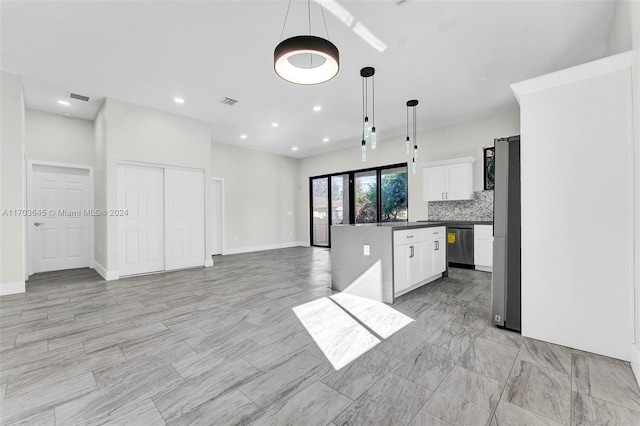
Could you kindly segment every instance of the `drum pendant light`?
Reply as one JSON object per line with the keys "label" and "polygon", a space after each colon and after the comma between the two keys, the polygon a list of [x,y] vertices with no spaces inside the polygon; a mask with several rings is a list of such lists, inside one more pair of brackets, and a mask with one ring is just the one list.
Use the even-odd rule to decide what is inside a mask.
{"label": "drum pendant light", "polygon": [[418,156],[418,149],[416,131],[417,126],[416,125],[417,116],[416,107],[419,102],[414,99],[406,102],[407,110],[407,125],[406,148],[407,154],[411,153],[410,152],[410,147],[409,124],[409,108],[412,108],[412,116],[413,144],[412,169],[412,173],[415,174],[416,172]]}
{"label": "drum pendant light", "polygon": [[[339,52],[336,46],[327,39],[311,35],[311,23],[310,0],[308,0],[309,35],[301,35],[289,38],[280,42],[274,50],[274,69],[277,75],[290,82],[298,84],[309,85],[323,83],[333,78],[339,72]],[[291,4],[290,0],[281,35],[281,40],[284,31]],[[323,7],[320,3],[325,30],[327,30]]]}

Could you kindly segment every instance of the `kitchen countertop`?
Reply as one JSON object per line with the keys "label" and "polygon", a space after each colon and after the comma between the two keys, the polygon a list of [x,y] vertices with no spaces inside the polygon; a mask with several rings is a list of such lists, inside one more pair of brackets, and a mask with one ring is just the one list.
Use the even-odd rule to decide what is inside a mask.
{"label": "kitchen countertop", "polygon": [[395,230],[412,229],[429,227],[442,226],[446,226],[447,222],[441,221],[419,221],[417,222],[388,222],[374,223],[352,224],[347,224],[331,225],[337,227],[375,227],[390,228],[395,231]]}
{"label": "kitchen countertop", "polygon": [[457,225],[455,224],[462,225],[492,225],[495,223],[492,221],[470,221],[448,220],[436,221],[424,220],[420,220],[416,222],[423,223],[433,223],[449,225]]}

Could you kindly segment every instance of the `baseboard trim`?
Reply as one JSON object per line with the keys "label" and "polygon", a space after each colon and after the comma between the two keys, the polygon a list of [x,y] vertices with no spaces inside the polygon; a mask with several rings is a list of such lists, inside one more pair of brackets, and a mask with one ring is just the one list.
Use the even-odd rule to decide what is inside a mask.
{"label": "baseboard trim", "polygon": [[205,259],[204,267],[211,267],[215,264],[214,263],[213,259],[209,258],[211,259]]}
{"label": "baseboard trim", "polygon": [[223,250],[225,255],[245,253],[260,251],[279,249],[295,247],[304,246],[305,243],[301,242],[292,242],[288,243],[284,243],[256,246],[238,248],[228,249]]}
{"label": "baseboard trim", "polygon": [[4,283],[0,285],[0,296],[4,296],[9,295],[23,293],[25,292],[26,286],[25,281],[16,281],[18,282]]}
{"label": "baseboard trim", "polygon": [[94,261],[93,264],[93,269],[97,272],[102,276],[104,280],[108,281],[117,280],[119,279],[119,275],[118,271],[108,271],[101,265],[98,262]]}
{"label": "baseboard trim", "polygon": [[637,344],[631,344],[631,359],[630,364],[636,380],[636,381],[640,387],[640,349]]}

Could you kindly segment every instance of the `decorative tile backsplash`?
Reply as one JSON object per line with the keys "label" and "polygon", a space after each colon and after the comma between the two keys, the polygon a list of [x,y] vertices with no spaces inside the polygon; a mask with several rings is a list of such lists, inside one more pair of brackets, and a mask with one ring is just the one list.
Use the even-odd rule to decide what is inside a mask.
{"label": "decorative tile backsplash", "polygon": [[452,220],[475,221],[493,221],[493,197],[494,191],[480,191],[474,193],[474,200],[454,201],[448,201],[428,202],[428,216],[429,220]]}

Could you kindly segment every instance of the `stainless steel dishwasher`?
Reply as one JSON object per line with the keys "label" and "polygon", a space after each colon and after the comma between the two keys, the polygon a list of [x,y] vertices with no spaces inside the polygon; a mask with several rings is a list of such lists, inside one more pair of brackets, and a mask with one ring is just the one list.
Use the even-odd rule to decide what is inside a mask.
{"label": "stainless steel dishwasher", "polygon": [[448,224],[447,231],[447,256],[449,264],[468,265],[473,267],[474,263],[474,237],[473,224]]}

